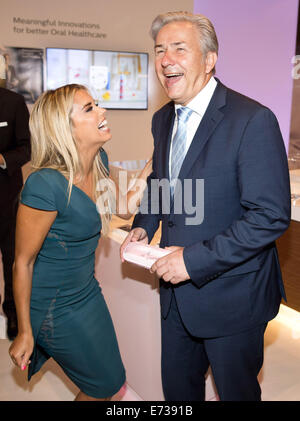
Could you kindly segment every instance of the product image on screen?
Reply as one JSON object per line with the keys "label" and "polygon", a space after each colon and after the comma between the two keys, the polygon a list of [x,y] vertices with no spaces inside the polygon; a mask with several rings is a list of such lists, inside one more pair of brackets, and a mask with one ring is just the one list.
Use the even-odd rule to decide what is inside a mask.
{"label": "product image on screen", "polygon": [[27,104],[33,104],[43,91],[43,62],[44,50],[39,48],[29,48],[9,47],[5,47],[3,55],[5,59],[6,71],[6,88],[21,94],[24,98]]}
{"label": "product image on screen", "polygon": [[46,48],[46,69],[47,89],[54,89],[66,84],[75,83],[85,85],[89,90],[94,99],[98,101],[100,105],[108,109],[147,109],[148,83],[147,79],[148,69],[148,54],[131,52],[100,51],[54,48]]}

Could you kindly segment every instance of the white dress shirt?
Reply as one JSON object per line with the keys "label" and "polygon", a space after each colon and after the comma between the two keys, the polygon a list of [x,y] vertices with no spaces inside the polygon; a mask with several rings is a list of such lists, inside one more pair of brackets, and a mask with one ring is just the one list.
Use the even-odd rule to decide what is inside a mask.
{"label": "white dress shirt", "polygon": [[[194,111],[193,112],[187,122],[187,132],[186,147],[185,154],[186,154],[191,144],[197,129],[205,113],[217,85],[217,82],[214,77],[211,77],[208,83],[186,106]],[[178,120],[177,115],[177,109],[181,107],[179,104],[175,104],[175,109],[176,117],[174,121],[172,136],[172,140],[170,149],[169,162],[169,169],[171,172],[171,163],[172,147],[173,139],[177,129]]]}

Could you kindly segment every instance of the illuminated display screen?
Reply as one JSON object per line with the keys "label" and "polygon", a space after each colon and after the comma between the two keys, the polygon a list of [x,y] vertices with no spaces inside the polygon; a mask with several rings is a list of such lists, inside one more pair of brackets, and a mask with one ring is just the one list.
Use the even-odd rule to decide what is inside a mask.
{"label": "illuminated display screen", "polygon": [[92,96],[104,107],[108,109],[147,109],[148,103],[148,54],[144,53],[109,51],[101,51],[55,48],[46,48],[46,81],[47,89],[54,89],[65,84],[76,83],[84,85],[88,88]]}

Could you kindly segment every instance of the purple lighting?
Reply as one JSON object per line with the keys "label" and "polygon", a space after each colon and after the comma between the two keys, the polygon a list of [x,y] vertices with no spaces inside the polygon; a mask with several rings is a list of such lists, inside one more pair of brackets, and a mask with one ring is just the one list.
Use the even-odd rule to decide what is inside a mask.
{"label": "purple lighting", "polygon": [[293,83],[292,74],[292,58],[295,54],[298,7],[298,0],[236,0],[194,0],[194,12],[204,14],[213,22],[219,41],[219,56],[216,68],[216,75],[227,86],[257,100],[272,109],[278,119],[287,150],[289,141]]}

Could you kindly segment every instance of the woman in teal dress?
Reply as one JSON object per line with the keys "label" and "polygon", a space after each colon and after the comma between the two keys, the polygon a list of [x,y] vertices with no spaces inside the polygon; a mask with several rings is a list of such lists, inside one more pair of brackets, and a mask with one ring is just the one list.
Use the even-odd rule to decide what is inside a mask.
{"label": "woman in teal dress", "polygon": [[[24,370],[28,365],[28,379],[39,370],[43,363],[51,356],[80,390],[75,400],[108,400],[119,391],[125,381],[125,374],[112,321],[98,282],[94,275],[95,252],[101,232],[107,234],[112,210],[120,205],[119,200],[131,198],[116,194],[108,173],[108,158],[102,147],[112,137],[105,118],[105,110],[97,106],[87,90],[82,85],[67,85],[56,90],[44,93],[35,104],[30,117],[30,126],[32,138],[32,164],[34,171],[28,178],[22,191],[17,220],[16,247],[14,270],[14,294],[18,319],[18,334],[11,346],[9,353],[14,363]],[[137,181],[146,179],[151,170],[149,162]],[[119,215],[126,218],[131,216],[129,212],[125,215]]]}

